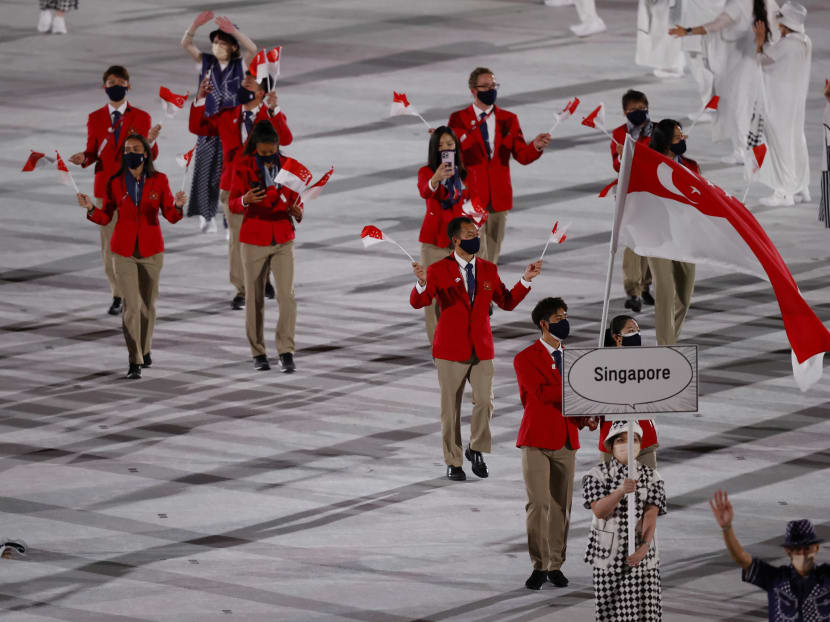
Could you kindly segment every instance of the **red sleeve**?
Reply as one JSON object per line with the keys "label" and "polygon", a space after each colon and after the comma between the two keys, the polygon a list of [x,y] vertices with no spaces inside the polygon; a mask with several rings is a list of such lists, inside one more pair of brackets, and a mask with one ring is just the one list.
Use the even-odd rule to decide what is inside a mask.
{"label": "red sleeve", "polygon": [[84,153],[85,158],[82,166],[84,169],[98,160],[98,150],[99,148],[98,141],[95,135],[93,124],[93,116],[91,113],[88,118],[87,127],[87,144]]}
{"label": "red sleeve", "polygon": [[546,376],[530,361],[528,356],[523,356],[519,353],[514,359],[514,367],[520,391],[533,396],[538,402],[550,405],[560,411],[562,398],[561,383],[551,384]]}
{"label": "red sleeve", "polygon": [[219,136],[216,120],[219,118],[219,114],[213,117],[206,117],[204,113],[206,106],[199,106],[191,105],[189,117],[189,129],[191,133],[201,136]]}
{"label": "red sleeve", "polygon": [[513,310],[525,297],[531,288],[526,288],[520,281],[516,283],[512,290],[508,290],[501,280],[496,270],[496,280],[498,284],[494,292],[493,297],[494,302],[501,308],[508,311]]}
{"label": "red sleeve", "polygon": [[424,200],[432,198],[439,200],[446,198],[446,190],[440,183],[437,189],[433,190],[430,184],[430,180],[434,173],[428,166],[424,166],[419,170],[418,177],[418,187],[420,195]]}
{"label": "red sleeve", "polygon": [[423,293],[418,293],[417,289],[414,285],[410,296],[410,303],[413,308],[418,309],[428,306],[436,296],[437,288],[435,283],[437,278],[433,269],[433,265],[427,268],[427,281],[426,288]]}
{"label": "red sleeve", "polygon": [[183,210],[175,205],[175,199],[170,187],[168,178],[164,174],[159,174],[161,179],[159,183],[162,187],[161,192],[161,208],[163,216],[171,223],[175,223],[182,219],[183,215]]}
{"label": "red sleeve", "polygon": [[89,212],[87,215],[88,220],[100,225],[106,225],[110,223],[117,207],[116,203],[112,195],[112,184],[108,182],[103,203],[101,208],[96,208]]}
{"label": "red sleeve", "polygon": [[512,127],[511,131],[514,135],[512,150],[513,157],[521,164],[526,165],[540,158],[542,154],[532,143],[526,143],[517,117],[514,117],[511,122]]}
{"label": "red sleeve", "polygon": [[231,178],[231,188],[229,196],[229,210],[234,213],[241,214],[245,214],[247,210],[242,204],[241,198],[249,191],[250,185],[246,171],[244,166],[239,166],[237,162],[234,166]]}
{"label": "red sleeve", "polygon": [[289,146],[293,141],[293,135],[287,123],[287,116],[282,112],[280,112],[272,118],[272,124],[278,133],[280,146]]}

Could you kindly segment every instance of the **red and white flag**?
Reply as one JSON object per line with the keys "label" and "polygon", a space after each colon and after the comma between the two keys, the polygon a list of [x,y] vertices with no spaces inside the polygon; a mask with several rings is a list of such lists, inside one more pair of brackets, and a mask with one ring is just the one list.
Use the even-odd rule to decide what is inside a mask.
{"label": "red and white flag", "polygon": [[468,199],[463,201],[462,206],[462,213],[472,219],[476,227],[480,228],[486,219],[487,215],[486,208],[482,207],[477,199]]}
{"label": "red and white flag", "polygon": [[44,153],[36,152],[32,150],[29,157],[23,167],[21,172],[31,172],[38,168],[45,168],[51,164],[55,164],[56,160],[55,158],[45,155]]}
{"label": "red and white flag", "polygon": [[58,171],[60,182],[65,185],[71,185],[74,189],[76,194],[80,193],[78,187],[74,179],[57,150],[56,151],[56,167]]}
{"label": "red and white flag", "polygon": [[176,161],[179,166],[186,169],[190,166],[195,150],[195,145],[192,149],[187,152],[180,154],[176,154]]}
{"label": "red and white flag", "polygon": [[273,89],[280,74],[281,45],[268,50],[268,49],[260,50],[253,58],[249,66],[249,71],[255,78],[257,82],[261,82],[264,78],[270,78],[271,89]]}
{"label": "red and white flag", "polygon": [[405,93],[398,93],[393,91],[393,100],[390,109],[390,116],[405,116],[403,115],[415,116],[421,119],[426,126],[431,129],[429,125],[423,117],[409,101]]}
{"label": "red and white flag", "polygon": [[761,225],[740,201],[683,166],[628,137],[624,149],[617,200],[615,227],[618,239],[612,239],[612,251],[619,245],[628,247],[640,255],[696,263],[706,263],[750,274],[769,281],[779,304],[784,326],[792,351],[793,376],[802,392],[821,379],[824,352],[830,350],[830,333],[805,300],[784,261]]}
{"label": "red and white flag", "polygon": [[605,131],[605,113],[604,104],[601,103],[598,107],[593,110],[589,115],[583,118],[581,124],[588,127],[599,129]]}
{"label": "red and white flag", "polygon": [[367,225],[362,229],[361,236],[361,240],[365,249],[381,242],[387,242],[396,245],[405,253],[412,263],[416,263],[412,257],[402,246],[392,239],[384,234],[379,228],[373,225]]}
{"label": "red and white flag", "polygon": [[317,181],[306,189],[301,195],[301,199],[304,204],[319,197],[323,189],[331,177],[334,171],[334,167],[332,165],[328,172],[325,174]]}
{"label": "red and white flag", "polygon": [[557,220],[554,224],[551,232],[543,250],[540,260],[543,259],[547,249],[550,244],[560,244],[564,242],[566,238],[566,234],[570,225],[570,222],[559,228],[559,223]]}
{"label": "red and white flag", "polygon": [[275,177],[275,183],[280,184],[301,195],[305,191],[312,179],[312,174],[306,167],[299,162],[290,158],[286,158],[283,162],[282,167]]}
{"label": "red and white flag", "polygon": [[767,145],[763,143],[752,148],[744,161],[745,165],[745,178],[750,179],[753,175],[759,171],[763,164],[767,151]]}
{"label": "red and white flag", "polygon": [[714,95],[709,101],[704,108],[704,110],[717,110],[719,103],[719,95]]}
{"label": "red and white flag", "polygon": [[162,108],[165,114],[169,118],[174,118],[179,111],[183,108],[190,94],[188,90],[184,95],[176,94],[166,87],[161,86],[159,90],[159,96],[161,99]]}
{"label": "red and white flag", "polygon": [[555,114],[554,122],[548,133],[552,133],[560,123],[570,117],[577,109],[580,103],[580,99],[575,97],[571,100],[569,100],[563,109],[559,112]]}

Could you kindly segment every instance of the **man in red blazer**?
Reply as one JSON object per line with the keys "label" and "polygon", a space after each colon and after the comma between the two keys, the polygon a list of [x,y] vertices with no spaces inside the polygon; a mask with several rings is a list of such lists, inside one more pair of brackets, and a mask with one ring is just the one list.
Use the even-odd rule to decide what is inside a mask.
{"label": "man in red blazer", "polygon": [[560,298],[547,297],[538,303],[531,314],[534,326],[541,330],[541,338],[515,356],[514,365],[524,412],[516,444],[522,451],[522,466],[528,501],[526,508],[526,523],[529,553],[533,564],[533,571],[525,584],[527,588],[538,590],[548,580],[558,587],[568,586],[568,581],[561,569],[565,559],[574,477],[575,453],[579,446],[578,430],[586,425],[594,431],[599,422],[594,418],[565,419],[562,414],[562,343],[568,336],[567,304]]}
{"label": "man in red blazer", "polygon": [[485,225],[487,260],[497,264],[506,225],[507,213],[513,206],[513,194],[509,166],[511,156],[524,166],[538,159],[550,140],[550,133],[538,134],[529,145],[525,142],[518,119],[515,114],[495,106],[498,85],[491,70],[480,66],[469,75],[468,86],[474,99],[472,105],[451,114],[448,124],[458,138],[464,164],[468,172],[466,182],[474,198],[491,213]]}
{"label": "man in red blazer", "polygon": [[245,303],[244,277],[239,236],[243,215],[231,212],[229,208],[229,197],[233,167],[237,157],[241,152],[254,124],[261,120],[270,121],[277,131],[280,146],[292,144],[293,136],[288,126],[286,116],[277,106],[276,91],[270,90],[267,77],[260,83],[248,72],[242,82],[245,97],[250,100],[238,106],[224,109],[213,116],[205,116],[205,98],[212,89],[210,80],[207,76],[201,84],[196,99],[191,108],[189,122],[190,132],[203,136],[219,136],[223,152],[219,199],[229,227],[229,237],[228,254],[230,283],[235,287],[236,292],[231,302],[232,309],[241,310]]}
{"label": "man in red blazer", "polygon": [[467,379],[471,383],[473,406],[470,441],[464,454],[472,464],[473,473],[484,479],[489,473],[481,452],[489,453],[491,448],[490,420],[494,406],[492,389],[494,349],[489,317],[489,306],[493,302],[506,311],[514,309],[529,292],[531,280],[541,272],[541,261],[528,265],[521,280],[509,291],[502,282],[495,264],[477,257],[480,241],[478,229],[470,218],[460,217],[449,222],[448,233],[454,253],[426,268],[416,262],[412,266],[418,281],[411,293],[410,302],[414,309],[423,308],[437,299],[440,311],[433,344],[433,354],[441,390],[441,412],[443,453],[449,480],[464,480],[461,432],[461,399]]}
{"label": "man in red blazer", "polygon": [[[152,126],[151,118],[148,113],[129,104],[125,99],[130,86],[129,72],[123,66],[113,65],[103,73],[103,87],[108,99],[107,105],[90,113],[87,125],[88,135],[86,149],[71,156],[68,161],[85,168],[91,164],[95,163],[94,194],[98,207],[102,207],[106,192],[106,185],[109,178],[119,170],[125,139],[132,134],[139,134],[146,137],[152,146],[152,159],[156,158],[159,149],[155,143],[162,125]],[[117,218],[117,214],[108,225],[100,227],[101,254],[113,298],[108,314],[119,315],[122,310],[122,299],[115,277],[110,242]]]}

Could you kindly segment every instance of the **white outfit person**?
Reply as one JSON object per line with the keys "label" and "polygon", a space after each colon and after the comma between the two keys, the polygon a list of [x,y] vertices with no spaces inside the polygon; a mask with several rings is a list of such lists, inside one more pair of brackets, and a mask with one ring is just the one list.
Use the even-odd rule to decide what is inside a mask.
{"label": "white outfit person", "polygon": [[656,76],[662,78],[674,78],[682,76],[685,63],[685,59],[680,40],[668,34],[670,27],[670,12],[675,4],[676,0],[639,0],[637,23],[637,29],[635,62],[639,65],[653,68]]}
{"label": "white outfit person", "polygon": [[[714,76],[709,65],[708,55],[709,35],[684,37],[680,39],[682,49],[685,55],[690,74],[694,81],[699,95],[700,105],[690,118],[696,118],[698,110],[703,110],[714,94]],[[671,14],[678,18],[671,20],[677,24],[688,25],[698,25],[708,23],[716,19],[723,10],[726,0],[677,0],[677,4]],[[713,115],[710,111],[706,111],[699,117],[699,122],[707,122],[713,120]]]}

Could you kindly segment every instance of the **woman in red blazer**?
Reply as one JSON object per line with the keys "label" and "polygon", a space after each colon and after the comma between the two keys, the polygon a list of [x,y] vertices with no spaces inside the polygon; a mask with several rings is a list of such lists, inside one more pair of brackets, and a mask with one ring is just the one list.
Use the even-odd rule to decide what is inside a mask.
{"label": "woman in red blazer", "polygon": [[[461,216],[475,217],[474,222],[479,228],[487,219],[487,211],[482,211],[476,214],[464,214],[464,208],[470,197],[466,182],[467,172],[457,145],[458,141],[453,131],[448,126],[440,126],[434,130],[429,142],[428,153],[428,163],[418,170],[418,185],[419,193],[426,203],[426,210],[419,236],[421,244],[421,264],[426,267],[448,256],[450,243],[447,233],[447,227],[453,218]],[[432,344],[439,314],[437,303],[433,303],[424,308],[426,329],[430,344]],[[479,253],[485,255],[487,251],[482,248]]]}
{"label": "woman in red blazer", "polygon": [[126,139],[119,171],[108,180],[103,205],[98,209],[88,195],[78,194],[79,205],[87,210],[87,219],[99,225],[107,225],[117,212],[118,216],[111,241],[115,276],[124,299],[123,329],[129,354],[128,379],[141,378],[141,368],[152,366],[151,347],[156,313],[155,309],[164,248],[158,211],[172,224],[182,219],[182,209],[187,197],[182,191],[172,195],[166,175],[155,170],[152,159],[152,151],[146,137],[136,134]]}

